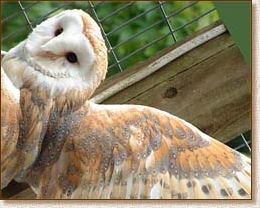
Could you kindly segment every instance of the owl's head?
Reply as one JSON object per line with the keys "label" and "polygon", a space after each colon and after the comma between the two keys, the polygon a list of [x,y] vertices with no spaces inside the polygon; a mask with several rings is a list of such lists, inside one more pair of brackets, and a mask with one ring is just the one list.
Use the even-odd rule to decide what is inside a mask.
{"label": "owl's head", "polygon": [[46,89],[55,94],[59,93],[60,95],[67,90],[84,90],[89,91],[89,97],[105,77],[107,69],[107,50],[99,27],[95,21],[87,14],[81,10],[67,10],[46,20],[36,27],[27,39],[12,49],[7,53],[2,61],[4,69],[14,85],[18,88],[28,87],[30,88],[41,85]]}

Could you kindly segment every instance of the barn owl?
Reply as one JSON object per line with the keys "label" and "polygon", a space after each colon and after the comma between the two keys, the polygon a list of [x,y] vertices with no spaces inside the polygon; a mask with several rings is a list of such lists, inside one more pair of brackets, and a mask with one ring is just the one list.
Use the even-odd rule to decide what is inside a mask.
{"label": "barn owl", "polygon": [[107,69],[107,50],[98,25],[90,16],[81,10],[67,10],[46,20],[36,27],[26,40],[10,50],[4,57],[2,61],[3,70],[1,74],[1,114],[2,118],[1,133],[1,188],[5,187],[13,179],[19,182],[27,182],[39,198],[72,198],[83,199],[144,198],[187,199],[246,199],[251,198],[251,163],[250,159],[205,134],[191,124],[179,118],[161,110],[141,105],[108,105],[96,104],[88,100],[105,76]]}

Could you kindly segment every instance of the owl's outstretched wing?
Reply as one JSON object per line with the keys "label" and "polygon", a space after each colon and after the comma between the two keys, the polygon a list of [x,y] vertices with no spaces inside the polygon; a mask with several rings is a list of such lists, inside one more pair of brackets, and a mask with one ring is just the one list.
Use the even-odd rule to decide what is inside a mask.
{"label": "owl's outstretched wing", "polygon": [[[64,122],[60,122],[59,130],[64,133],[55,136],[64,136],[64,143],[61,149],[53,155],[52,148],[54,144],[46,146],[40,157],[41,162],[36,164],[29,181],[33,179],[38,193],[38,197],[45,198],[166,198],[187,198],[191,199],[208,198],[220,199],[251,198],[251,163],[250,159],[233,150],[203,133],[190,124],[165,112],[152,108],[141,106],[117,105],[113,106],[99,105],[89,103],[68,118],[63,118]],[[59,155],[57,160],[53,163],[45,157],[55,157],[55,154]]]}
{"label": "owl's outstretched wing", "polygon": [[19,101],[20,93],[18,89],[14,87],[12,83],[4,71],[1,66],[1,188],[4,188],[10,182],[17,172],[16,166],[17,162],[17,157],[13,155],[15,155],[16,144],[18,139],[19,129],[19,116],[20,112],[19,105]]}

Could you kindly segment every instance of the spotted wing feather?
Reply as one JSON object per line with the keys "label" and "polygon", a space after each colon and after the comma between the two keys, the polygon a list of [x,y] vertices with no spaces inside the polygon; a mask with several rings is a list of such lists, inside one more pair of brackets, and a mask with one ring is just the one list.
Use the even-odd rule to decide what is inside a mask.
{"label": "spotted wing feather", "polygon": [[[40,164],[32,170],[27,182],[32,183],[32,179],[37,182],[38,197],[43,198],[143,198],[167,198],[186,199],[213,198],[218,199],[251,198],[251,160],[203,133],[187,122],[162,111],[142,106],[107,106],[88,103],[70,117],[70,127],[61,125],[61,129],[69,129],[64,138],[64,144],[57,160],[51,164]],[[46,147],[45,156],[51,155],[51,148]]]}
{"label": "spotted wing feather", "polygon": [[1,66],[1,188],[3,188],[8,185],[8,184],[18,171],[17,166],[17,159],[15,149],[18,138],[19,130],[19,114],[20,116],[19,101],[20,93],[18,89],[15,88],[4,71]]}

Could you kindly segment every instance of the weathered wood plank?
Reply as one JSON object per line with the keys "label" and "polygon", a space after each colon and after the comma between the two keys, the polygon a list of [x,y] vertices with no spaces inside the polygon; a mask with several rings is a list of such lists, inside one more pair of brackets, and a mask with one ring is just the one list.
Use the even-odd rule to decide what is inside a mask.
{"label": "weathered wood plank", "polygon": [[6,187],[2,190],[1,191],[1,198],[9,198],[18,193],[28,188],[28,185],[24,183],[18,183],[13,180],[12,180],[7,187]]}
{"label": "weathered wood plank", "polygon": [[[159,83],[166,80],[175,75],[190,68],[192,66],[196,65],[220,52],[233,45],[235,45],[231,38],[229,34],[225,34],[211,41],[206,43],[195,50],[191,51],[184,56],[182,56],[159,70],[150,76],[135,84],[120,92],[104,101],[103,103],[126,103],[134,97],[148,90]],[[116,83],[122,81],[119,79],[115,80],[111,79],[106,82],[112,82]],[[174,68],[170,67],[174,64]],[[152,77],[156,77],[156,81]],[[122,72],[122,78],[123,74],[126,72]],[[102,90],[104,88],[101,86]]]}
{"label": "weathered wood plank", "polygon": [[9,199],[34,199],[36,198],[36,194],[29,188],[26,189],[10,197]]}

